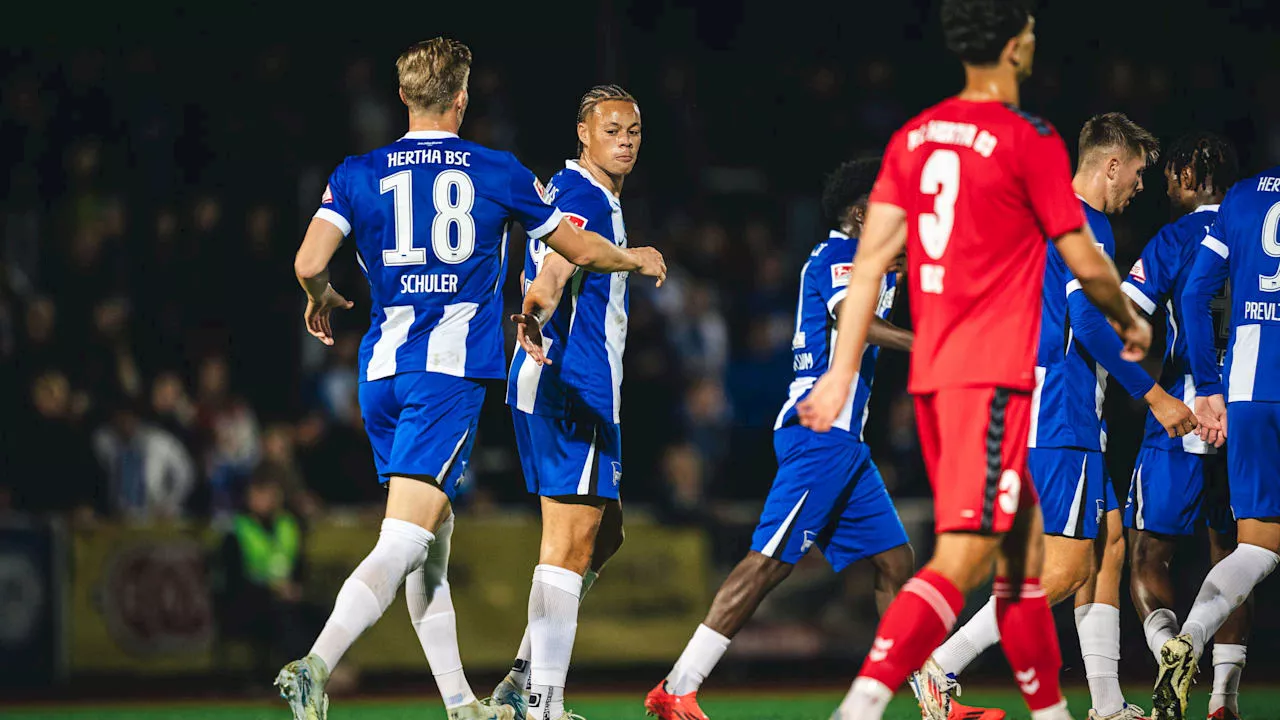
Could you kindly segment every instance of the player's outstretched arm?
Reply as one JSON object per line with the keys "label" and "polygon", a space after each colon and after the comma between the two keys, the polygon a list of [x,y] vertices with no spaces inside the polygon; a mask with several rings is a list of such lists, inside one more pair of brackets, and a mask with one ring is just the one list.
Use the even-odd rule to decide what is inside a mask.
{"label": "player's outstretched arm", "polygon": [[1227,246],[1212,236],[1207,236],[1197,251],[1182,296],[1183,317],[1192,373],[1197,387],[1196,412],[1202,424],[1201,438],[1220,447],[1227,435],[1224,389],[1213,338],[1212,299],[1222,288],[1228,276]]}
{"label": "player's outstretched arm", "polygon": [[622,271],[639,273],[643,275],[657,278],[657,283],[660,287],[666,277],[666,266],[661,253],[651,247],[624,248],[618,246],[596,233],[582,229],[567,220],[562,219],[557,227],[541,240],[572,264],[594,272],[608,273]]}
{"label": "player's outstretched arm", "polygon": [[545,356],[541,328],[550,318],[558,306],[565,286],[579,268],[553,252],[546,255],[536,277],[524,295],[521,313],[510,316],[517,328],[517,340],[526,353],[539,365],[549,365],[553,362]]}
{"label": "player's outstretched arm", "polygon": [[813,389],[797,408],[802,425],[820,432],[828,431],[846,401],[859,356],[866,341],[876,306],[882,278],[905,244],[907,232],[905,211],[897,206],[873,201],[869,207],[851,271],[845,298],[839,312],[837,340],[827,372],[818,380]]}
{"label": "player's outstretched arm", "polygon": [[328,265],[344,238],[343,231],[332,223],[321,218],[313,218],[295,258],[295,273],[299,283],[307,294],[308,302],[304,315],[307,331],[326,345],[334,345],[330,316],[333,309],[349,309],[354,305],[334,290],[329,282]]}
{"label": "player's outstretched arm", "polygon": [[1115,325],[1124,344],[1123,359],[1137,362],[1144,358],[1151,343],[1151,329],[1149,324],[1136,313],[1122,291],[1119,276],[1113,263],[1105,253],[1099,252],[1091,229],[1086,225],[1055,238],[1055,245],[1064,262],[1081,285],[1083,292]]}

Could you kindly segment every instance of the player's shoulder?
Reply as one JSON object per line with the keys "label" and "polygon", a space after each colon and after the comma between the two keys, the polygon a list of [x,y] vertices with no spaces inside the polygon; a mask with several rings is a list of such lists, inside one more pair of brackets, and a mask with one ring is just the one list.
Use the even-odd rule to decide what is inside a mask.
{"label": "player's shoulder", "polygon": [[592,177],[574,160],[568,160],[563,168],[553,175],[548,184],[546,202],[557,205],[562,211],[567,211],[566,204],[588,212],[611,211],[612,205],[616,200],[615,196]]}
{"label": "player's shoulder", "polygon": [[1058,131],[1048,120],[1011,104],[1003,103],[998,106],[1010,117],[1014,126],[1031,132],[1040,137],[1059,137]]}
{"label": "player's shoulder", "polygon": [[810,262],[811,266],[844,262],[851,262],[857,248],[857,239],[833,229],[829,231],[826,238],[815,244],[810,253]]}

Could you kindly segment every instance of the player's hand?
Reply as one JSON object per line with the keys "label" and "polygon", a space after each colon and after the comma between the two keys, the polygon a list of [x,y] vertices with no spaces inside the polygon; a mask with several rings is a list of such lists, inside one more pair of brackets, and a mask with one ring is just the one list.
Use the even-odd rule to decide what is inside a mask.
{"label": "player's hand", "polygon": [[1195,401],[1195,413],[1200,423],[1199,434],[1202,440],[1216,447],[1220,447],[1225,443],[1227,436],[1227,422],[1226,405],[1223,395],[1217,394],[1208,396],[1198,396]]}
{"label": "player's hand", "polygon": [[807,397],[797,405],[798,416],[802,425],[818,432],[826,432],[830,429],[847,400],[851,381],[848,377],[840,377],[829,372],[821,376]]}
{"label": "player's hand", "polygon": [[656,286],[661,287],[665,281],[667,270],[664,258],[658,250],[652,247],[644,246],[630,249],[642,266],[636,271],[643,275],[657,278]]}
{"label": "player's hand", "polygon": [[1163,390],[1159,385],[1155,385],[1147,394],[1146,399],[1154,416],[1163,427],[1171,438],[1181,437],[1195,431],[1200,425],[1191,409],[1184,403]]}
{"label": "player's hand", "polygon": [[308,332],[326,345],[332,346],[334,342],[330,319],[331,312],[335,309],[350,309],[355,304],[338,293],[332,286],[328,285],[319,299],[309,297],[307,307],[304,313],[304,321]]}
{"label": "player's hand", "polygon": [[1124,348],[1121,353],[1122,359],[1134,362],[1139,362],[1145,358],[1152,341],[1152,330],[1148,322],[1142,317],[1133,312],[1133,322],[1127,327],[1123,328],[1113,325],[1124,343]]}
{"label": "player's hand", "polygon": [[534,313],[528,312],[510,316],[511,321],[515,323],[518,343],[535,362],[540,365],[552,365],[552,361],[546,357],[543,346],[543,337],[541,333],[541,323]]}

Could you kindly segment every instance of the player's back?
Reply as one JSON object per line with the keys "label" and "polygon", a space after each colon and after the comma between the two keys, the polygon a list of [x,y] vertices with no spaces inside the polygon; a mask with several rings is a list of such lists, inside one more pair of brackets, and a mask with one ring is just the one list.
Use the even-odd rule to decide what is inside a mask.
{"label": "player's back", "polygon": [[946,387],[987,385],[1029,391],[1034,387],[1035,350],[1038,338],[1046,237],[1056,237],[1081,227],[1085,221],[1071,187],[1067,153],[1061,138],[1048,123],[998,102],[972,102],[952,97],[925,111],[898,131],[891,142],[871,201],[897,205],[907,213],[907,241],[912,315],[916,338],[912,355],[911,392],[925,393]]}
{"label": "player's back", "polygon": [[371,287],[371,326],[362,343],[359,356],[360,380],[374,380],[404,372],[431,371],[459,377],[494,378],[503,376],[500,286],[505,273],[508,222],[520,220],[531,236],[542,236],[559,222],[560,214],[542,201],[536,178],[508,153],[491,150],[443,131],[416,131],[385,147],[346,159],[332,175],[318,214],[356,237],[357,259]]}
{"label": "player's back", "polygon": [[1231,337],[1223,374],[1231,401],[1280,401],[1280,166],[1240,182],[1229,190],[1204,244],[1227,258],[1231,293]]}

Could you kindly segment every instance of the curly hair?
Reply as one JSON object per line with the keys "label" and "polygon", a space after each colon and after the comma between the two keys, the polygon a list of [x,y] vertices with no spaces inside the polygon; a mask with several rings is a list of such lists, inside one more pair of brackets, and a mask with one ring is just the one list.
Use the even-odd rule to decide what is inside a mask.
{"label": "curly hair", "polygon": [[1028,21],[1031,13],[1028,0],[944,0],[941,10],[941,17],[946,47],[968,65],[990,65],[996,63],[1008,41],[1021,33]]}
{"label": "curly hair", "polygon": [[[635,98],[619,85],[612,84],[594,86],[585,93],[580,101],[577,117],[579,123],[585,122],[589,114],[599,103],[612,100],[628,101],[636,103]],[[581,156],[584,146],[580,141],[576,150]]]}
{"label": "curly hair", "polygon": [[870,194],[880,170],[881,162],[880,157],[869,157],[852,160],[841,164],[826,177],[821,199],[821,207],[824,217],[832,227],[839,228],[851,207]]}
{"label": "curly hair", "polygon": [[1223,193],[1239,180],[1240,171],[1235,149],[1225,138],[1210,132],[1196,132],[1181,137],[1170,147],[1166,167],[1173,175],[1179,175],[1184,168],[1191,167],[1195,190],[1203,190],[1211,186],[1215,192]]}

